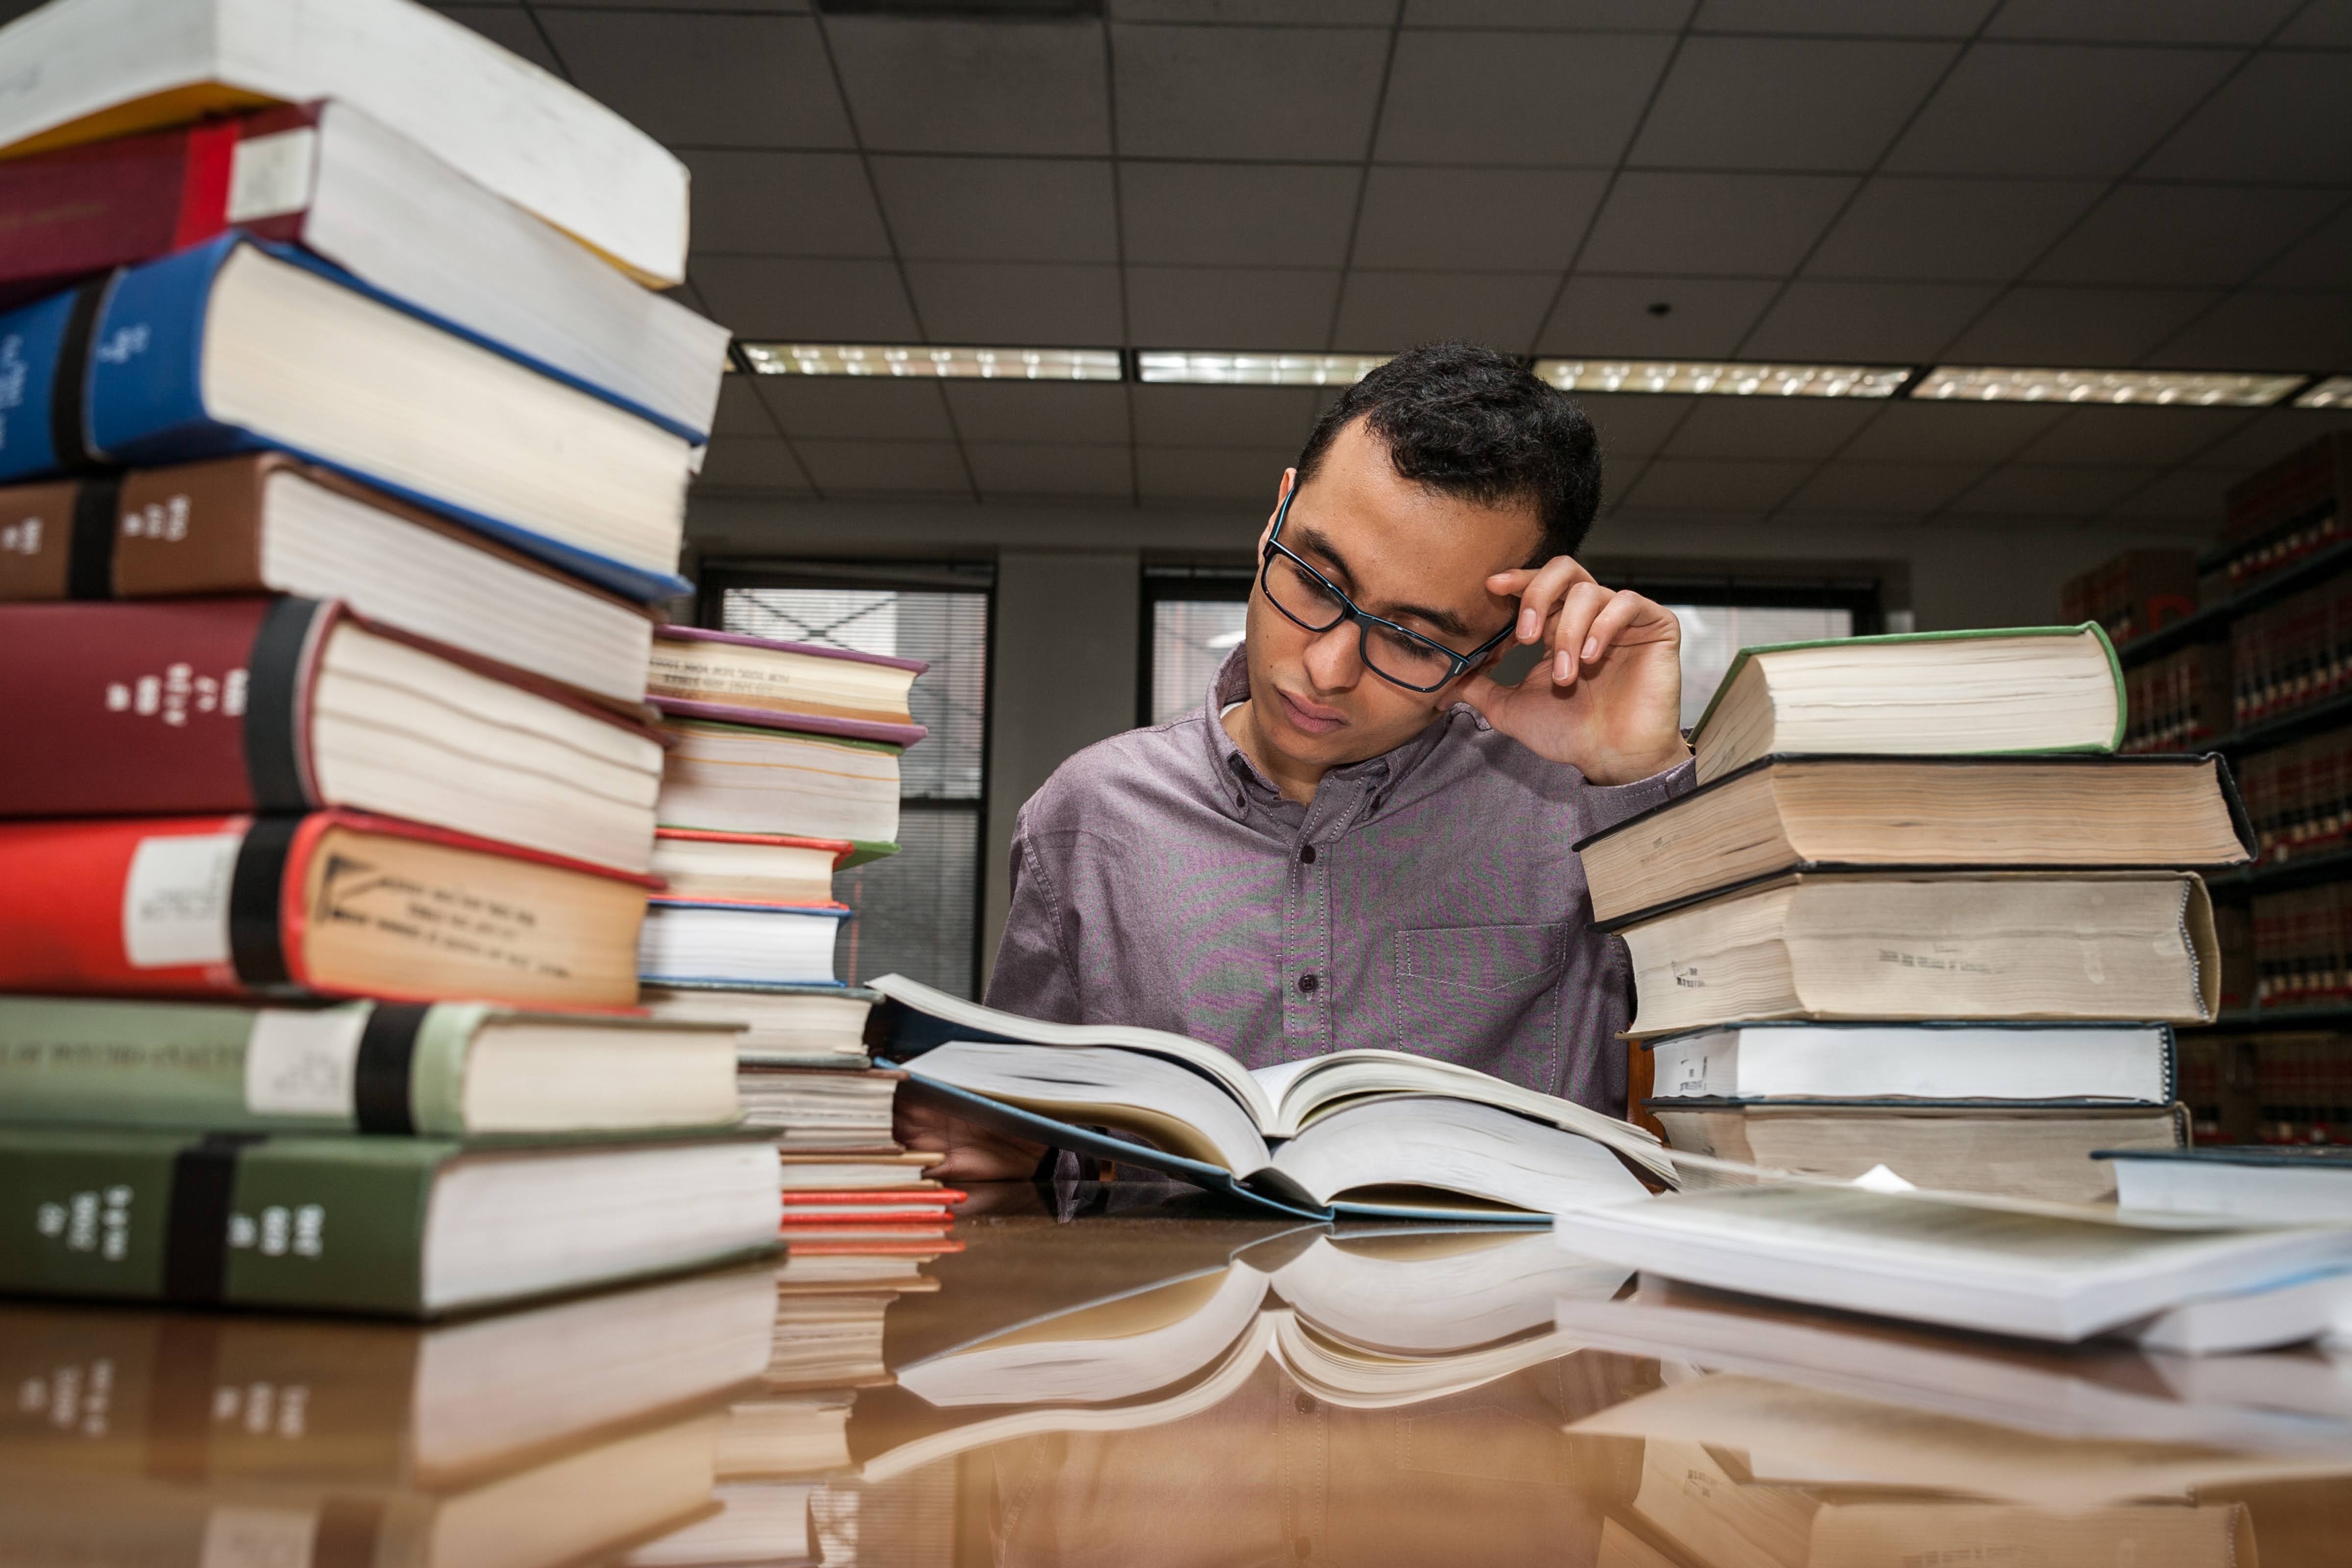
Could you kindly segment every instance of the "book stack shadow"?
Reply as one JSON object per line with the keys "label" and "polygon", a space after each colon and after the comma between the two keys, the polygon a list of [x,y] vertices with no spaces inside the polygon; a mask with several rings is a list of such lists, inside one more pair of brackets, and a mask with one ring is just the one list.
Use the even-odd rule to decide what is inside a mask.
{"label": "book stack shadow", "polygon": [[647,689],[669,747],[661,775],[653,866],[667,885],[651,902],[637,953],[644,1005],[658,1018],[742,1024],[738,1079],[749,1122],[769,1131],[779,1146],[788,1278],[815,1282],[863,1273],[876,1257],[915,1259],[950,1251],[950,1205],[963,1197],[925,1175],[940,1156],[907,1152],[892,1140],[893,1105],[904,1072],[874,1067],[864,1041],[877,992],[842,984],[840,952],[856,913],[834,897],[835,873],[897,853],[901,753],[928,732],[911,718],[910,693],[928,665],[892,655],[667,625],[656,632]]}
{"label": "book stack shadow", "polygon": [[[2113,756],[2126,714],[2116,658],[2103,630],[2091,625],[1755,648],[1741,653],[1695,732],[1698,789],[1580,844],[1597,919],[1627,942],[1638,993],[1633,1081],[1671,1148],[1748,1166],[1850,1181],[1882,1164],[1915,1186],[2075,1203],[2112,1201],[2116,1177],[2099,1152],[2171,1152],[2186,1145],[2171,1027],[2211,1021],[2220,986],[2211,909],[2200,873],[2249,860],[2252,834],[2220,756]],[[1686,1187],[1757,1179],[1691,1164]]]}
{"label": "book stack shadow", "polygon": [[352,0],[328,28],[295,0],[58,0],[0,29],[0,222],[12,237],[0,259],[0,704],[12,731],[0,786],[0,1184],[26,1218],[0,1248],[0,1290],[432,1317],[772,1250],[778,1210],[772,1139],[740,1125],[733,1026],[638,1014],[635,953],[650,891],[665,739],[643,697],[659,602],[676,595],[686,489],[712,424],[727,332],[654,290],[683,276],[687,171],[658,144],[572,88],[407,0]]}

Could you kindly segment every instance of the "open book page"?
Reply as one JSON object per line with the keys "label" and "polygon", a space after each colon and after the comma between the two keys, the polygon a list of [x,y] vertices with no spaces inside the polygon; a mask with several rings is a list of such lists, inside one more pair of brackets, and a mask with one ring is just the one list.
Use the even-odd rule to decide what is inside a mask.
{"label": "open book page", "polygon": [[1269,1152],[1250,1115],[1211,1082],[1159,1057],[1120,1048],[1075,1046],[1042,1051],[1034,1046],[957,1040],[923,1053],[907,1069],[915,1076],[954,1086],[1058,1121],[1112,1127],[1146,1138],[1158,1148],[1247,1176],[1265,1167]]}

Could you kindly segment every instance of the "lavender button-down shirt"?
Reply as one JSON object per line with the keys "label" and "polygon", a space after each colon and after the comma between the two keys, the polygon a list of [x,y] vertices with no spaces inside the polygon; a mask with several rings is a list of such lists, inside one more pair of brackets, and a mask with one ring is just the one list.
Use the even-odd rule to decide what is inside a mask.
{"label": "lavender button-down shirt", "polygon": [[1634,784],[1602,788],[1494,731],[1467,705],[1455,705],[1403,747],[1328,773],[1309,805],[1288,801],[1232,742],[1217,716],[1248,693],[1244,652],[1237,648],[1216,675],[1205,706],[1167,723],[1118,735],[1073,755],[1021,809],[1012,844],[1012,909],[985,1000],[992,1005],[1045,1020],[1131,1024],[1174,1031],[1219,1045],[1254,1068],[1354,1047],[1386,1047],[1451,1060],[1618,1115],[1625,1110],[1625,1058],[1614,1037],[1629,1020],[1632,984],[1622,942],[1594,931],[1584,874],[1571,843],[1693,787],[1690,763]]}

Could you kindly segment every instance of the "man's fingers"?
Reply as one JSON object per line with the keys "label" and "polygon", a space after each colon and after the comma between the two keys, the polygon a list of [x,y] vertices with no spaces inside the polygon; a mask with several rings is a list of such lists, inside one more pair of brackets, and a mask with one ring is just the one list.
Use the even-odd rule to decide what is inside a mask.
{"label": "man's fingers", "polygon": [[1569,588],[1549,637],[1547,658],[1556,685],[1571,685],[1579,678],[1584,659],[1581,650],[1590,643],[1591,624],[1611,600],[1610,592],[1588,579]]}
{"label": "man's fingers", "polygon": [[1592,582],[1589,573],[1570,557],[1562,556],[1552,559],[1528,575],[1517,591],[1522,605],[1515,629],[1516,640],[1522,644],[1536,642],[1542,636],[1544,625],[1563,595],[1577,584]]}

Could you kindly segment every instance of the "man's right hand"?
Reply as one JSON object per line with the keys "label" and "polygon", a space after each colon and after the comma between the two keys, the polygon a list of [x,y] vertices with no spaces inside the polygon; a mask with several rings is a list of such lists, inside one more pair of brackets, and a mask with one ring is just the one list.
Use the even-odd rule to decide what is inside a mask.
{"label": "man's right hand", "polygon": [[901,1094],[894,1107],[894,1135],[898,1142],[911,1151],[943,1152],[947,1158],[926,1170],[927,1176],[950,1184],[1029,1180],[1045,1154],[1046,1145],[1014,1138],[971,1121],[954,1116],[938,1107]]}

